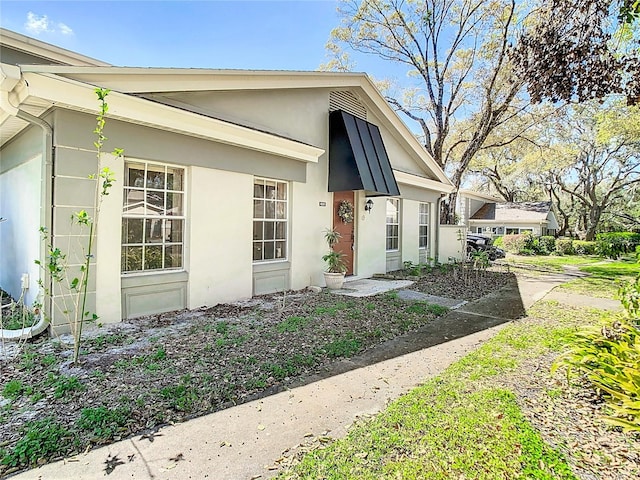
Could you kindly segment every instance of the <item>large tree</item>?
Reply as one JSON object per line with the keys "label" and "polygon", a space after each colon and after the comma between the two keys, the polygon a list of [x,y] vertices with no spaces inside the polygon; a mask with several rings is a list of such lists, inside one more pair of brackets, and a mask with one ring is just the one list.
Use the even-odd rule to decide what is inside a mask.
{"label": "large tree", "polygon": [[[640,207],[640,107],[625,106],[623,102],[610,99],[603,104],[593,101],[554,110],[543,107],[550,114],[540,117],[540,122],[524,131],[508,144],[497,148],[483,148],[475,157],[468,172],[477,183],[479,178],[483,178],[508,201],[538,200],[545,197],[552,199],[560,224],[560,235],[571,234],[591,239],[602,229],[637,227]],[[486,143],[491,144],[492,137],[512,137],[519,122],[515,121],[507,126],[495,130]]]}
{"label": "large tree", "polygon": [[640,11],[640,0],[540,0],[531,10],[524,22],[528,27],[513,49],[512,58],[518,72],[527,82],[527,89],[533,101],[549,100],[560,101],[602,99],[613,93],[625,96],[629,105],[640,103],[640,40],[638,34]]}
{"label": "large tree", "polygon": [[[509,46],[515,35],[516,0],[343,0],[340,5],[341,25],[333,31],[329,48],[337,57],[329,67],[346,68],[351,67],[342,45],[353,51],[373,55],[405,66],[409,75],[399,91],[387,90],[387,99],[396,108],[418,124],[422,130],[425,147],[438,164],[448,172],[457,190],[472,158],[482,147],[493,130],[518,115],[529,104],[517,98],[524,81],[513,75],[509,60]],[[444,217],[446,223],[453,223],[457,191],[449,197]]]}

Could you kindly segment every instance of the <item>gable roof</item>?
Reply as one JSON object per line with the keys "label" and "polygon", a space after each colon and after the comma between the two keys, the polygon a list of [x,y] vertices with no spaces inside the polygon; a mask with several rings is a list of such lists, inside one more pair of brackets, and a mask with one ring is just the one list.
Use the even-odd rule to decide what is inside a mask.
{"label": "gable roof", "polygon": [[544,223],[548,221],[549,214],[552,213],[551,208],[551,202],[504,202],[502,203],[485,203],[474,215],[470,217],[470,220],[492,221],[504,223],[506,222],[521,223]]}
{"label": "gable roof", "polygon": [[108,63],[44,42],[0,27],[0,44],[25,55],[32,60],[28,63],[49,64],[75,65],[84,66],[108,66]]}
{"label": "gable roof", "polygon": [[[5,73],[14,65],[0,64],[0,123],[4,127],[0,139],[0,146],[28,124],[10,115],[15,115],[18,108],[32,115],[39,116],[54,105],[71,109],[95,113],[97,105],[88,103],[84,94],[80,95],[85,101],[74,101],[76,94],[65,94],[70,88],[81,94],[99,87],[111,89],[109,117],[207,138],[237,146],[265,151],[306,161],[316,161],[324,150],[282,137],[272,132],[259,131],[247,126],[209,117],[182,105],[174,105],[164,94],[179,92],[326,88],[351,91],[372,111],[395,140],[433,175],[433,180],[413,174],[406,174],[410,182],[427,185],[443,192],[452,190],[453,186],[443,171],[381,94],[365,73],[235,70],[164,68],[117,67],[2,29],[0,43],[35,54],[45,52],[51,60],[50,64],[18,65],[18,72]],[[154,122],[153,118],[170,115],[184,119],[168,125]],[[190,124],[194,122],[209,126],[190,132]],[[147,112],[143,119],[133,114],[136,107]],[[237,141],[246,135],[253,137],[254,142]],[[36,88],[36,83],[47,87]],[[272,144],[279,144],[275,151]],[[256,143],[255,137],[262,137]],[[124,106],[116,109],[116,104]],[[216,132],[220,135],[209,135]]]}

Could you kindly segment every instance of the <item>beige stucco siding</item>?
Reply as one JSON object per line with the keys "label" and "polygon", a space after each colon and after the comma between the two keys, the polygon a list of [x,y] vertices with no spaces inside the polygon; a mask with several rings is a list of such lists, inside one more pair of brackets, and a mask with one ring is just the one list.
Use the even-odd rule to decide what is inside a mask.
{"label": "beige stucco siding", "polygon": [[371,211],[365,213],[363,204],[367,201],[362,192],[359,192],[357,196],[358,208],[357,238],[358,242],[356,249],[357,266],[358,266],[357,272],[358,276],[367,277],[377,273],[384,273],[386,270],[386,236],[385,232],[386,218],[386,197],[379,197],[373,198],[373,207]]}
{"label": "beige stucco siding", "polygon": [[252,251],[251,247],[252,229],[252,208],[253,176],[196,167],[192,167],[189,172],[188,206],[189,230],[187,241],[187,270],[189,274],[188,307],[193,308],[252,297]]}
{"label": "beige stucco siding", "polygon": [[105,153],[102,158],[102,166],[111,169],[116,179],[107,196],[103,197],[100,213],[96,251],[97,264],[96,269],[96,310],[100,317],[100,321],[104,323],[118,322],[123,316],[121,305],[122,293],[120,265],[121,261],[121,246],[122,234],[121,223],[124,176],[124,160]]}
{"label": "beige stucco siding", "polygon": [[[12,168],[5,170],[0,174],[0,215],[6,220],[0,224],[0,286],[17,299],[21,293],[21,278],[24,273],[28,275],[28,289],[26,293],[25,304],[30,305],[38,299],[38,287],[37,283],[40,273],[38,268],[34,261],[40,258],[40,238],[38,232],[41,222],[41,186],[40,179],[42,163],[41,156],[38,155]],[[6,152],[2,151],[3,159]]]}
{"label": "beige stucco siding", "polygon": [[402,210],[403,219],[401,227],[401,239],[402,261],[405,262],[409,261],[415,264],[419,264],[419,202],[404,199],[402,202]]}
{"label": "beige stucco siding", "polygon": [[214,92],[183,92],[164,95],[169,99],[190,105],[197,111],[224,120],[276,134],[315,146],[324,145],[328,108],[328,90],[320,89],[288,89],[283,90],[232,91]]}
{"label": "beige stucco siding", "polygon": [[[109,151],[115,147],[124,148],[125,154],[129,157],[184,166],[196,166],[282,179],[300,181],[306,181],[306,163],[278,156],[256,151],[138,125],[109,119],[105,131],[108,140],[105,149]],[[57,111],[57,123],[63,127],[57,130],[56,137],[58,145],[76,146],[92,151],[94,138],[91,134],[94,127],[94,117],[76,112]]]}

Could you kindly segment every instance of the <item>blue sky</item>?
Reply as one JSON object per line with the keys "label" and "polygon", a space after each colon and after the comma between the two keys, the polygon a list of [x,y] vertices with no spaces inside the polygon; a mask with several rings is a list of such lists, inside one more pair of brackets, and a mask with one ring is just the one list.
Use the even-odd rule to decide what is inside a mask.
{"label": "blue sky", "polygon": [[[332,29],[339,24],[336,0],[180,1],[11,1],[1,0],[0,5],[0,23],[3,27],[116,65],[131,66],[305,70],[314,70],[327,59],[324,46]],[[366,59],[355,68],[360,71],[373,67]]]}

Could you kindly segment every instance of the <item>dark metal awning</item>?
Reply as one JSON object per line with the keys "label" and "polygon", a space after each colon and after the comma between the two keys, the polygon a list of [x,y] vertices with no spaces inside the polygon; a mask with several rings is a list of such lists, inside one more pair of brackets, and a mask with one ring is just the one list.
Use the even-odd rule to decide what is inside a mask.
{"label": "dark metal awning", "polygon": [[330,112],[329,175],[328,190],[332,192],[354,190],[364,190],[367,196],[400,196],[399,189],[378,127],[341,110]]}

